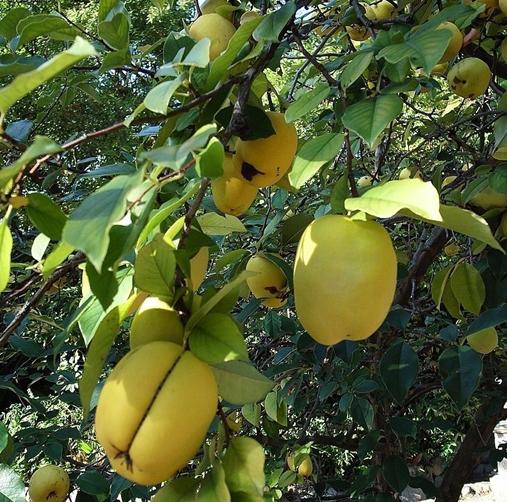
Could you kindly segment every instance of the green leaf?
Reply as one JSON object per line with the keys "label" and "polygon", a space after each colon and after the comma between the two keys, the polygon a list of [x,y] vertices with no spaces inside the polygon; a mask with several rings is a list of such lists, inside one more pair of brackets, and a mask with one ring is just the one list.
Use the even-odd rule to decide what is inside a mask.
{"label": "green leaf", "polygon": [[252,365],[243,361],[231,361],[218,364],[212,366],[218,385],[220,395],[227,401],[233,404],[240,405],[261,401],[273,387],[274,383],[269,379],[263,375]]}
{"label": "green leaf", "polygon": [[242,222],[237,217],[230,215],[226,215],[222,216],[214,212],[210,212],[198,217],[198,221],[204,233],[208,235],[217,235],[224,236],[236,232],[242,233],[247,231]]}
{"label": "green leaf", "polygon": [[224,286],[207,301],[195,312],[191,316],[186,325],[186,330],[189,332],[219,303],[238,287],[252,274],[251,272],[243,271],[231,281]]}
{"label": "green leaf", "polygon": [[7,447],[9,443],[9,440],[10,436],[8,431],[3,422],[0,422],[0,455],[2,455]]}
{"label": "green leaf", "polygon": [[228,486],[231,492],[243,492],[262,495],[264,490],[265,480],[264,469],[265,457],[264,450],[260,444],[252,438],[246,437],[236,437],[231,440],[223,459],[223,466],[225,473],[225,478]]}
{"label": "green leaf", "polygon": [[350,414],[354,421],[361,425],[363,428],[371,429],[373,425],[374,417],[374,410],[372,406],[367,399],[362,398],[358,397],[353,397],[350,403],[350,409],[349,407]]}
{"label": "green leaf", "polygon": [[342,147],[344,138],[342,134],[327,133],[320,136],[313,138],[305,143],[299,150],[296,155],[293,166],[289,173],[290,185],[297,189],[301,187],[316,174],[321,167],[338,155]]}
{"label": "green leaf", "polygon": [[410,388],[415,382],[418,371],[418,357],[410,345],[400,340],[399,340],[387,350],[380,361],[379,368],[380,376],[385,386],[389,392],[400,405],[403,402]]}
{"label": "green leaf", "polygon": [[370,64],[374,56],[374,52],[370,50],[371,51],[360,51],[356,52],[353,58],[348,62],[343,71],[340,77],[340,81],[343,88],[346,89],[358,79],[364,72]]}
{"label": "green leaf", "polygon": [[76,480],[76,484],[82,492],[92,495],[107,495],[110,489],[108,480],[101,474],[96,471],[87,471],[80,475]]}
{"label": "green leaf", "polygon": [[287,403],[284,399],[280,399],[277,391],[273,391],[268,393],[264,401],[265,410],[269,418],[276,422],[285,427],[287,426]]}
{"label": "green leaf", "polygon": [[105,41],[109,46],[117,50],[125,49],[129,43],[129,34],[130,22],[126,12],[118,11],[112,16],[108,15],[105,20],[100,22],[98,26],[98,33],[101,39]]}
{"label": "green leaf", "polygon": [[174,479],[166,483],[163,488],[159,489],[152,499],[152,502],[196,502],[196,493],[199,487],[199,481],[190,476],[186,477]]}
{"label": "green leaf", "polygon": [[310,91],[306,91],[299,96],[293,103],[291,103],[285,112],[285,120],[289,123],[293,122],[313,111],[320,105],[323,100],[327,98],[331,91],[331,89],[327,83],[319,83]]}
{"label": "green leaf", "polygon": [[0,499],[4,502],[25,502],[25,486],[22,480],[16,472],[10,467],[0,463]]}
{"label": "green leaf", "polygon": [[225,472],[221,464],[217,461],[213,466],[212,470],[207,474],[201,484],[199,492],[196,499],[196,502],[230,502],[231,498],[225,478]]}
{"label": "green leaf", "polygon": [[436,273],[432,281],[431,286],[431,290],[432,298],[436,306],[439,310],[447,283],[452,270],[455,267],[451,265],[440,270]]}
{"label": "green leaf", "polygon": [[395,64],[409,57],[414,65],[422,67],[427,75],[429,75],[444,53],[452,34],[449,30],[416,30],[407,34],[406,39],[403,43],[388,46],[384,48],[377,54],[376,59],[384,59],[389,63]]}
{"label": "green leaf", "polygon": [[48,196],[42,193],[32,193],[28,195],[29,203],[26,209],[27,214],[33,225],[41,232],[51,239],[57,241],[61,239],[63,229],[67,220],[67,217],[56,203]]}
{"label": "green leaf", "polygon": [[191,49],[181,64],[185,66],[191,66],[201,68],[203,68],[207,66],[209,62],[210,45],[211,45],[210,39],[205,38],[198,41]]}
{"label": "green leaf", "polygon": [[247,361],[249,360],[245,341],[238,326],[234,320],[228,315],[216,313],[211,313],[206,316],[193,328],[189,338],[189,342],[190,350],[198,357],[202,360],[210,364],[216,364],[228,361],[237,360]]}
{"label": "green leaf", "polygon": [[258,41],[277,42],[280,34],[288,22],[296,12],[296,4],[292,1],[288,1],[284,6],[276,10],[264,18],[253,33],[254,39]]}
{"label": "green leaf", "polygon": [[148,92],[143,102],[146,108],[156,113],[166,114],[171,98],[183,82],[183,76],[176,77],[177,78],[160,83]]}
{"label": "green leaf", "polygon": [[443,379],[443,387],[460,409],[466,404],[477,387],[479,382],[482,370],[482,360],[480,355],[468,346],[460,346],[447,348],[441,355],[439,359],[439,369]]}
{"label": "green leaf", "polygon": [[386,95],[372,98],[367,98],[357,103],[347,107],[343,115],[342,120],[344,126],[359,135],[371,148],[380,134],[382,133],[389,123],[393,121],[402,111],[403,103],[399,97],[395,95]]}
{"label": "green leaf", "polygon": [[241,409],[242,414],[246,420],[252,424],[253,426],[258,427],[260,423],[261,413],[261,408],[259,404],[255,403],[249,403],[245,405]]}
{"label": "green leaf", "polygon": [[408,484],[410,479],[410,474],[405,461],[401,458],[397,456],[390,456],[383,461],[382,470],[384,478],[394,491],[401,493]]}
{"label": "green leaf", "polygon": [[439,207],[443,222],[433,221],[429,222],[433,224],[468,236],[485,243],[493,248],[504,252],[503,248],[494,237],[486,220],[480,216],[473,212],[456,206],[448,206],[443,204]]}
{"label": "green leaf", "polygon": [[177,209],[181,206],[198,192],[200,184],[197,182],[189,182],[186,187],[183,195],[175,200],[172,199],[162,205],[153,215],[143,229],[137,241],[137,247],[139,247],[148,237],[150,233],[154,230]]}
{"label": "green leaf", "polygon": [[100,323],[89,347],[84,366],[83,373],[79,381],[79,389],[84,419],[86,419],[90,410],[90,401],[103,369],[106,360],[113,343],[118,333],[123,320],[127,317],[132,306],[137,299],[137,295],[134,295],[124,303],[116,306],[107,313]]}
{"label": "green leaf", "polygon": [[217,138],[212,137],[205,149],[200,153],[198,155],[196,159],[196,170],[199,176],[204,177],[216,178],[223,175],[224,153],[224,148],[222,143]]}
{"label": "green leaf", "polygon": [[7,287],[9,281],[11,266],[11,255],[13,243],[12,235],[8,226],[8,218],[6,215],[0,222],[0,293]]}
{"label": "green leaf", "polygon": [[375,216],[383,218],[394,216],[400,211],[404,209],[408,209],[413,213],[419,216],[436,221],[442,221],[442,217],[440,213],[440,204],[438,190],[429,182],[424,182],[418,178],[408,179],[390,181],[382,185],[371,188],[360,197],[345,199],[345,208],[350,211],[362,211]]}
{"label": "green leaf", "polygon": [[462,305],[464,309],[477,315],[480,313],[481,308],[484,303],[486,295],[486,291],[484,283],[480,274],[476,268],[472,265],[467,263],[460,263],[455,268],[450,278],[450,282],[453,293],[457,301]]}
{"label": "green leaf", "polygon": [[62,150],[62,148],[50,138],[43,136],[35,136],[34,141],[13,164],[0,170],[0,188],[2,188],[28,164],[39,157],[49,154],[53,154]]}
{"label": "green leaf", "polygon": [[123,217],[126,209],[129,195],[142,181],[142,170],[132,175],[125,175],[114,178],[84,200],[71,214],[63,230],[63,240],[68,244],[84,252],[96,269],[100,271],[108,250],[110,239],[109,233],[113,225]]}
{"label": "green leaf", "polygon": [[282,223],[281,233],[282,245],[286,246],[285,245],[299,242],[300,237],[308,225],[312,222],[314,218],[310,215],[306,213],[301,213],[293,216],[289,218]]}
{"label": "green leaf", "polygon": [[176,266],[176,258],[174,253],[174,249],[169,243],[165,241],[162,234],[158,234],[152,241],[141,248],[136,258],[134,280],[135,286],[141,290],[149,293],[150,295],[160,297],[169,300],[173,297],[174,282]]}
{"label": "green leaf", "polygon": [[257,19],[253,19],[240,25],[229,42],[227,49],[212,62],[206,85],[206,90],[212,90],[218,83],[226,74],[229,67],[237,57],[239,52],[247,42],[254,31],[262,20],[260,17]]}
{"label": "green leaf", "polygon": [[474,333],[491,327],[495,327],[503,323],[507,322],[507,304],[503,304],[493,309],[490,309],[481,314],[478,318],[473,321],[468,328],[467,332],[467,336]]}
{"label": "green leaf", "polygon": [[347,174],[345,172],[339,179],[334,186],[331,193],[330,204],[333,211],[339,214],[346,214],[345,205],[345,200],[350,196],[349,183]]}
{"label": "green leaf", "polygon": [[19,36],[13,48],[17,50],[36,38],[43,35],[49,35],[51,38],[73,40],[76,35],[76,31],[63,17],[56,15],[37,14],[25,17],[18,24],[16,29]]}
{"label": "green leaf", "polygon": [[96,55],[96,51],[92,45],[81,37],[76,37],[75,41],[71,47],[65,51],[55,56],[34,70],[18,76],[8,85],[0,89],[0,113],[5,114],[12,105],[42,84],[52,79],[60,73],[85,58]]}
{"label": "green leaf", "polygon": [[390,418],[389,423],[392,430],[400,437],[411,437],[416,440],[417,430],[417,422],[409,418],[400,416],[394,416]]}
{"label": "green leaf", "polygon": [[24,7],[17,7],[9,10],[5,16],[0,20],[0,35],[4,37],[6,40],[10,40],[16,36],[17,34],[16,28],[19,22],[24,18],[31,15],[31,11]]}
{"label": "green leaf", "polygon": [[47,278],[75,249],[64,242],[59,242],[54,248],[51,252],[46,258],[43,263],[43,267],[42,271],[44,278]]}

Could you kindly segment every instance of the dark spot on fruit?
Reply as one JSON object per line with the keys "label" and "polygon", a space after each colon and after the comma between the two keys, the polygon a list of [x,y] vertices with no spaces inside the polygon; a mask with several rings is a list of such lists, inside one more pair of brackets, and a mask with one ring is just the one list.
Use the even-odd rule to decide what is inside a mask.
{"label": "dark spot on fruit", "polygon": [[265,286],[267,287],[263,288],[271,294],[274,295],[278,293],[279,293],[279,289],[275,286]]}
{"label": "dark spot on fruit", "polygon": [[259,171],[252,165],[248,163],[244,162],[243,161],[241,168],[241,173],[244,178],[249,181],[252,181],[255,176],[265,174],[260,171]]}
{"label": "dark spot on fruit", "polygon": [[46,500],[51,500],[52,498],[57,496],[57,495],[56,491],[52,491],[47,495]]}

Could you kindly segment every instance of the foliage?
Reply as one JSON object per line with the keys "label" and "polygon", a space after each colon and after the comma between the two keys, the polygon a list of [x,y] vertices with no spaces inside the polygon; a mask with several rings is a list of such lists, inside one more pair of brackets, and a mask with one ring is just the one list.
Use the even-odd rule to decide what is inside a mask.
{"label": "foliage", "polygon": [[[481,3],[399,1],[391,17],[377,17],[356,0],[320,2],[309,0],[223,2],[217,12],[232,21],[237,29],[222,54],[210,61],[208,38],[195,42],[185,30],[199,13],[189,0],[0,1],[0,292],[0,405],[0,494],[8,501],[24,500],[24,486],[37,466],[50,462],[65,467],[80,498],[100,501],[145,500],[259,501],[340,499],[393,500],[409,485],[446,501],[456,500],[482,451],[491,434],[495,423],[506,417],[507,357],[505,346],[507,259],[505,253],[507,186],[505,96],[507,65],[502,50],[507,20],[501,11]],[[213,369],[221,401],[202,448],[175,478],[155,487],[138,486],[115,473],[95,437],[93,422],[102,385],[113,367],[128,352],[131,317],[147,295],[158,296],[176,309],[185,327],[184,345]],[[398,259],[398,282],[393,304],[382,326],[366,340],[320,346],[304,330],[295,311],[292,271],[298,241],[309,223],[326,214],[348,215],[357,220],[376,220],[388,230]],[[223,175],[224,156],[235,152],[236,144],[271,137],[274,130],[266,111],[278,111],[298,130],[299,146],[290,170],[276,184],[259,189],[254,203],[243,215],[219,213],[208,186]],[[453,34],[437,27],[449,20],[465,34],[463,46],[449,65],[469,57],[480,58],[494,74],[485,93],[474,99],[455,96],[439,66]],[[287,284],[266,298],[249,295],[247,261],[260,251]],[[489,354],[477,353],[466,338],[487,328],[497,329],[499,346]],[[195,274],[204,249],[212,258],[203,278]],[[313,460],[313,474],[304,476],[296,469],[307,457]],[[354,317],[369,316],[363,304],[352,306]],[[242,13],[253,10],[260,14],[240,24]],[[501,458],[501,450],[488,448],[491,462]],[[361,265],[351,257],[348,268],[361,271]],[[373,184],[357,183],[367,175]]]}

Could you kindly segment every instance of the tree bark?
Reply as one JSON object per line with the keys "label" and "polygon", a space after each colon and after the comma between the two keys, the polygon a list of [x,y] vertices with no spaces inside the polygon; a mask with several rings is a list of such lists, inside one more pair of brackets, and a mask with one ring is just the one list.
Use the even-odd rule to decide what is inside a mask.
{"label": "tree bark", "polygon": [[437,502],[458,502],[464,484],[469,480],[473,470],[479,459],[482,452],[481,450],[489,441],[498,422],[507,418],[507,409],[503,408],[507,395],[507,381],[499,385],[500,394],[481,405],[475,417],[474,422],[470,427],[456,453],[451,463],[445,471],[437,500]]}

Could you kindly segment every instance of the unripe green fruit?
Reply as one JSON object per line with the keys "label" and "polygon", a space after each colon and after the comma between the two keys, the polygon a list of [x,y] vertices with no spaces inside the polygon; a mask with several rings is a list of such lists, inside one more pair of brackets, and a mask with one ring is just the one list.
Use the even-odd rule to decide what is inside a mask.
{"label": "unripe green fruit", "polygon": [[298,474],[302,477],[309,477],[312,475],[313,471],[313,464],[310,455],[305,455],[305,456],[298,466]]}
{"label": "unripe green fruit", "polygon": [[491,72],[488,66],[485,62],[477,58],[471,57],[462,60],[455,64],[450,70],[447,77],[449,86],[453,92],[459,96],[473,99],[485,93],[489,85],[491,77]]}
{"label": "unripe green fruit", "polygon": [[113,468],[123,477],[138,484],[151,485],[160,483],[170,478],[193,458],[202,444],[215,413],[218,401],[216,381],[210,367],[180,346],[169,342],[154,342],[137,347],[123,357],[110,374],[105,383],[100,395],[95,418],[96,436],[106,453]]}
{"label": "unripe green fruit", "polygon": [[184,328],[180,320],[179,315],[171,306],[158,298],[154,297],[150,297],[145,299],[132,321],[130,333],[130,345],[131,349],[143,344],[158,341],[167,341],[182,345],[183,341]]}
{"label": "unripe green fruit", "polygon": [[247,284],[252,293],[256,298],[263,299],[263,304],[268,307],[278,308],[282,306],[287,302],[285,296],[287,285],[287,278],[281,269],[268,259],[259,254],[252,257],[247,263],[246,270],[256,273],[246,279]]}
{"label": "unripe green fruit", "polygon": [[497,332],[495,328],[491,327],[492,328],[487,328],[467,336],[467,341],[470,346],[477,352],[483,354],[487,354],[493,351],[498,345],[498,336]]}
{"label": "unripe green fruit", "polygon": [[378,3],[374,5],[371,5],[371,10],[372,8],[376,20],[380,21],[384,21],[392,19],[396,14],[396,7],[392,3],[387,0],[383,0]]}
{"label": "unripe green fruit", "polygon": [[30,479],[28,491],[31,502],[62,502],[66,499],[70,489],[70,480],[66,471],[59,466],[51,465],[45,465],[35,471]]}
{"label": "unripe green fruit", "polygon": [[188,31],[190,37],[197,41],[199,41],[205,38],[209,38],[211,43],[210,48],[210,60],[213,60],[219,56],[227,47],[229,42],[236,30],[232,23],[218,14],[213,13],[200,16],[190,27]]}
{"label": "unripe green fruit", "polygon": [[397,264],[395,252],[389,235],[382,225],[374,222],[354,220],[340,215],[326,215],[312,222],[305,230],[300,240],[296,255],[294,271],[294,290],[296,311],[300,322],[312,338],[324,345],[333,345],[344,340],[362,340],[372,335],[380,326],[388,314],[395,292],[397,272]]}

